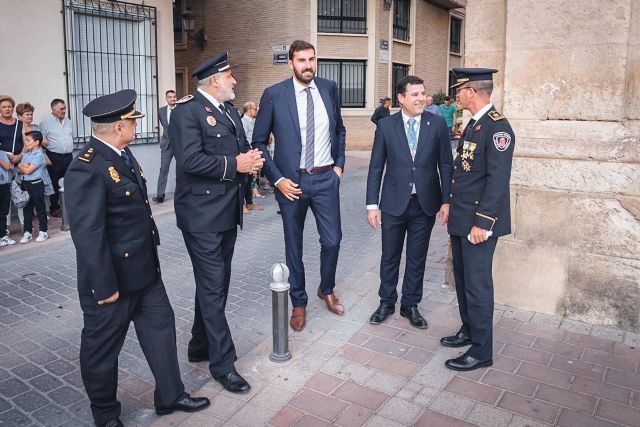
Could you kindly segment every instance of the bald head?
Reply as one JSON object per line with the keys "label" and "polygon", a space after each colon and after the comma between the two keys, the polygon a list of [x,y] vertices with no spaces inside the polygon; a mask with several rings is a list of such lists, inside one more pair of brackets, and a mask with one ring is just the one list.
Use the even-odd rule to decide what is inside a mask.
{"label": "bald head", "polygon": [[243,104],[243,114],[252,118],[256,117],[257,113],[257,105],[253,102],[250,101]]}

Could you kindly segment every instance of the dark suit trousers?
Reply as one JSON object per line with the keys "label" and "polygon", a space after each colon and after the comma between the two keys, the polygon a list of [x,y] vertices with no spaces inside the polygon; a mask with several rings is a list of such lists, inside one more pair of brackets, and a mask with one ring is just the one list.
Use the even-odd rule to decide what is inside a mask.
{"label": "dark suit trousers", "polygon": [[188,347],[188,355],[195,357],[209,357],[209,370],[215,378],[226,374],[234,369],[234,363],[237,358],[234,345],[225,314],[225,308],[228,295],[231,272],[231,265],[237,233],[237,228],[231,230],[220,232],[192,233],[183,231],[184,239],[192,262],[196,286],[194,323],[192,329],[192,337]]}
{"label": "dark suit trousers", "polygon": [[435,221],[435,216],[427,216],[420,206],[417,197],[412,197],[404,213],[400,216],[395,216],[382,212],[382,253],[380,267],[380,282],[379,295],[382,303],[389,304],[395,304],[397,300],[397,285],[402,252],[406,235],[407,239],[406,250],[406,262],[402,290],[401,306],[414,306],[421,302],[423,291],[423,283],[426,259],[431,232]]}
{"label": "dark suit trousers", "polygon": [[158,182],[156,196],[165,196],[165,192],[168,179],[168,175],[173,155],[172,147],[169,143],[167,148],[161,149],[161,162],[159,174],[158,178]]}
{"label": "dark suit trousers", "polygon": [[492,358],[492,339],[494,300],[492,270],[492,261],[498,238],[491,238],[481,244],[473,245],[465,237],[451,236],[451,241],[453,269],[460,315],[462,322],[460,331],[471,337],[472,344],[467,353],[474,358],[485,360]]}
{"label": "dark suit trousers", "polygon": [[107,421],[120,415],[121,407],[116,397],[118,378],[118,357],[122,347],[131,321],[133,321],[139,342],[156,382],[154,398],[155,406],[169,406],[186,395],[180,376],[176,346],[176,335],[174,314],[160,277],[154,284],[138,292],[121,294],[119,300],[114,303],[98,306],[96,298],[89,292],[80,292],[79,297],[84,319],[84,326],[81,337],[80,358],[81,374],[86,391],[91,403],[91,408],[95,423],[100,426]]}
{"label": "dark suit trousers", "polygon": [[[321,245],[320,264],[320,287],[323,294],[328,295],[332,293],[335,286],[335,277],[342,233],[341,228],[339,191],[340,179],[335,172],[331,170],[322,174],[300,174],[297,180],[302,191],[299,199],[293,202],[279,202],[283,224],[285,241],[286,263],[290,271],[289,281],[291,286],[290,294],[293,307],[303,307],[307,305],[308,298],[305,288],[305,273],[302,259],[303,251],[303,234],[306,215],[310,207],[315,217]],[[296,182],[295,176],[292,180]]]}
{"label": "dark suit trousers", "polygon": [[52,164],[47,167],[52,183],[54,190],[54,194],[50,196],[50,210],[60,209],[59,198],[59,179],[64,177],[74,156],[70,153],[66,154],[60,154],[47,150],[46,153]]}

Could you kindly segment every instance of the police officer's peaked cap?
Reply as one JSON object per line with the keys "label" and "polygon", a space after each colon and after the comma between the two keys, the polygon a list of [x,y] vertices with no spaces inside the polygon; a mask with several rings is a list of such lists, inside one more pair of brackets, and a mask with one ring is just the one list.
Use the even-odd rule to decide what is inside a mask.
{"label": "police officer's peaked cap", "polygon": [[216,55],[200,64],[192,73],[192,77],[196,77],[199,81],[219,72],[227,70],[237,66],[237,64],[233,65],[229,64],[229,56],[228,52],[222,52],[216,54]]}
{"label": "police officer's peaked cap", "polygon": [[89,102],[83,109],[83,114],[88,117],[94,122],[99,123],[111,123],[126,119],[135,119],[144,117],[144,114],[135,110],[134,105],[137,95],[136,90],[126,89],[107,95],[96,98]]}
{"label": "police officer's peaked cap", "polygon": [[491,81],[493,77],[493,73],[499,72],[497,69],[485,68],[454,68],[451,70],[455,78],[455,83],[451,85],[451,89],[457,87],[467,82],[472,81],[488,80]]}

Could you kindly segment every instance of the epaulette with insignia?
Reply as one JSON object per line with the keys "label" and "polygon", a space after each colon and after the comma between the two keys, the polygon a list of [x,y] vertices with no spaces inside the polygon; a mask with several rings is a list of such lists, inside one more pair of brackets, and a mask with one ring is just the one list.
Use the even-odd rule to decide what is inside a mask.
{"label": "epaulette with insignia", "polygon": [[188,102],[194,98],[194,96],[192,95],[187,95],[176,101],[177,104],[185,103]]}
{"label": "epaulette with insignia", "polygon": [[87,147],[79,156],[78,154],[78,159],[88,163],[92,160],[94,154],[94,150],[93,147]]}
{"label": "epaulette with insignia", "polygon": [[494,121],[498,121],[504,119],[504,115],[503,117],[499,112],[495,111],[491,111],[490,113],[489,111],[489,117]]}

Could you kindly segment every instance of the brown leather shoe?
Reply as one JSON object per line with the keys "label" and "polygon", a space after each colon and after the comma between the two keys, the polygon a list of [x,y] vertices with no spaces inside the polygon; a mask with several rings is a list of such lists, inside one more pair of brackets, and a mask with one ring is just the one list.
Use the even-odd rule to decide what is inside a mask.
{"label": "brown leather shoe", "polygon": [[263,210],[264,208],[256,204],[247,204],[246,207],[250,210]]}
{"label": "brown leather shoe", "polygon": [[317,294],[320,299],[324,300],[326,304],[328,309],[335,314],[342,316],[344,313],[344,309],[340,301],[335,294],[335,292],[329,295],[324,295],[321,291],[320,287],[318,287]]}
{"label": "brown leather shoe", "polygon": [[290,320],[290,325],[294,331],[298,332],[303,330],[306,325],[306,307],[293,307],[292,314]]}

